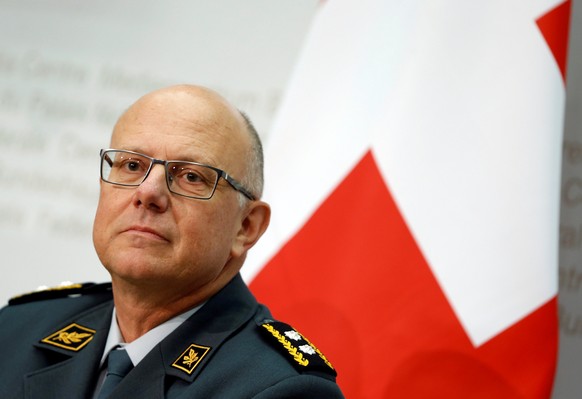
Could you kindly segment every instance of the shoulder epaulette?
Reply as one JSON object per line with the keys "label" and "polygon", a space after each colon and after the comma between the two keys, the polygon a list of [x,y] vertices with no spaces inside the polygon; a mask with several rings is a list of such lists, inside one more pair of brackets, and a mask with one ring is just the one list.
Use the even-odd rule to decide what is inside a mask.
{"label": "shoulder epaulette", "polygon": [[319,349],[318,349],[303,335],[286,323],[269,319],[266,319],[258,323],[261,328],[270,339],[270,342],[282,353],[287,356],[293,365],[301,372],[309,372],[327,375],[333,377],[338,376],[332,365]]}
{"label": "shoulder epaulette", "polygon": [[49,288],[31,292],[19,295],[12,298],[8,301],[8,306],[49,299],[54,299],[77,295],[83,295],[108,291],[111,290],[111,283],[105,283],[99,284],[88,282],[90,283],[83,283],[66,285]]}

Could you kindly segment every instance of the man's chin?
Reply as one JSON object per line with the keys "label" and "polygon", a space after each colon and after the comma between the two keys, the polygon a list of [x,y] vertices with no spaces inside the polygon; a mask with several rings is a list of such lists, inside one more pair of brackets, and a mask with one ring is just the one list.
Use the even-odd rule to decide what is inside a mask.
{"label": "man's chin", "polygon": [[165,271],[164,262],[158,259],[153,259],[150,257],[125,255],[127,256],[119,257],[107,263],[105,267],[113,278],[111,279],[120,279],[128,281],[133,281],[142,283],[146,283],[150,281],[155,281],[160,282],[173,273],[170,271]]}

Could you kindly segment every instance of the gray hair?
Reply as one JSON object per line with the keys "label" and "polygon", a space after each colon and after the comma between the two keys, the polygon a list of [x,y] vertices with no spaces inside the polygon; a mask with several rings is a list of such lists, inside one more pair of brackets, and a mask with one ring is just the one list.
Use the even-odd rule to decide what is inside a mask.
{"label": "gray hair", "polygon": [[[251,142],[251,146],[247,161],[247,170],[243,179],[241,179],[241,183],[258,199],[262,197],[264,182],[264,176],[263,172],[264,166],[264,162],[263,149],[260,137],[252,122],[247,114],[239,110],[240,113],[244,120]],[[243,206],[246,197],[240,193],[239,201]]]}

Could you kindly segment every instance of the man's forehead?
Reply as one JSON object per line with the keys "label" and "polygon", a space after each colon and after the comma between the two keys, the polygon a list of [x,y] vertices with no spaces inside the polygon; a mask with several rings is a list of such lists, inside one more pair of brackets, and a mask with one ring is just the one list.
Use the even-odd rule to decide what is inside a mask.
{"label": "man's forehead", "polygon": [[156,91],[141,98],[128,109],[120,118],[114,128],[111,141],[111,147],[130,150],[165,159],[183,160],[204,163],[220,167],[233,162],[228,159],[251,145],[245,132],[246,126],[240,112],[217,94],[206,89],[192,86],[178,86]]}
{"label": "man's forehead", "polygon": [[181,85],[159,90],[145,95],[135,102],[119,119],[116,126],[121,125],[141,126],[158,125],[169,125],[178,124],[184,126],[190,125],[193,130],[213,128],[237,131],[244,125],[244,121],[239,111],[222,97],[216,93],[200,87]]}

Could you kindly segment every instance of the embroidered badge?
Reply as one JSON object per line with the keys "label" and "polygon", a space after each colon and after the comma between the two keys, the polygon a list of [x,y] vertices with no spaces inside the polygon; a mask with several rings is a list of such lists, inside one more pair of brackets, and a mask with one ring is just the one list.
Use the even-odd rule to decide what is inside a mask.
{"label": "embroidered badge", "polygon": [[190,375],[198,365],[211,348],[194,344],[192,344],[173,362],[172,366],[185,372]]}
{"label": "embroidered badge", "polygon": [[314,355],[316,352],[314,348],[310,345],[306,344],[306,345],[299,346],[299,350],[300,350],[304,353],[311,355]]}
{"label": "embroidered badge", "polygon": [[301,340],[301,336],[298,332],[294,330],[289,330],[291,331],[287,331],[283,334],[289,338],[295,341],[297,341]]}
{"label": "embroidered badge", "polygon": [[270,320],[264,320],[260,326],[270,333],[273,338],[282,345],[281,349],[287,352],[292,358],[296,365],[301,366],[300,369],[308,370],[309,369],[327,373],[336,376],[335,370],[331,364],[319,349],[318,349],[304,336],[290,326],[281,322]]}
{"label": "embroidered badge", "polygon": [[41,342],[72,351],[78,351],[87,345],[93,338],[96,331],[92,329],[73,323],[68,326],[56,332],[41,340]]}

